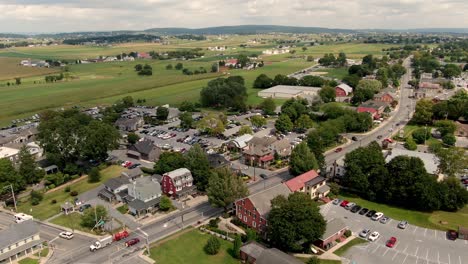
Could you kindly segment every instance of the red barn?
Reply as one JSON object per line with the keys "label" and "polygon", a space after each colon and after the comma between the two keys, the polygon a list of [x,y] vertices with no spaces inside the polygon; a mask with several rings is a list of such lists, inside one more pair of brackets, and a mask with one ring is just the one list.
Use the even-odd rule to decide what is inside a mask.
{"label": "red barn", "polygon": [[348,85],[344,83],[341,84],[335,87],[336,97],[346,97],[350,95],[353,91],[353,88]]}
{"label": "red barn", "polygon": [[267,216],[271,209],[271,200],[279,195],[282,195],[286,197],[291,193],[287,186],[283,184],[280,184],[255,194],[253,194],[245,198],[237,200],[235,203],[236,211],[236,215],[238,219],[248,226],[261,233],[264,231],[267,225]]}
{"label": "red barn", "polygon": [[376,109],[368,107],[364,107],[360,106],[357,108],[357,112],[360,113],[364,113],[362,112],[369,113],[372,117],[374,119],[378,119],[380,117],[378,111]]}
{"label": "red barn", "polygon": [[161,182],[162,188],[163,193],[164,193],[175,198],[177,198],[188,195],[192,194],[196,191],[196,187],[193,183],[193,178],[190,171],[185,168],[180,168],[173,171],[163,174]]}

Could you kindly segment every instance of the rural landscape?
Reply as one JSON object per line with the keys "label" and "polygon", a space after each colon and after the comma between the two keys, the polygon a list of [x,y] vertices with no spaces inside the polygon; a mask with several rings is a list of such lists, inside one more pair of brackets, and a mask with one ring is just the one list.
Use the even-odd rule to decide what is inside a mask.
{"label": "rural landscape", "polygon": [[[468,30],[465,25],[453,24],[461,14],[454,10],[452,17],[431,11],[435,3],[427,3],[424,10],[410,3],[374,4],[387,13],[358,15],[354,7],[368,8],[362,1],[315,8],[313,17],[308,3],[296,3],[281,8],[258,1],[237,4],[246,10],[241,16],[237,5],[221,1],[209,4],[199,0],[184,6],[175,3],[123,0],[124,11],[93,1],[75,1],[65,4],[53,1],[4,5],[8,26],[0,24],[0,263],[41,264],[89,263],[300,264],[468,264]],[[206,17],[221,14],[240,25],[218,25]],[[468,11],[462,3],[440,0],[437,7]],[[432,28],[418,28],[423,14],[433,14]],[[346,6],[353,20],[341,17],[331,22],[329,13],[342,14]],[[413,7],[412,17],[386,14]],[[37,12],[28,19],[18,19],[33,10]],[[162,21],[154,22],[153,16],[158,14]],[[283,17],[293,11],[289,22]],[[278,21],[288,26],[274,25]]]}

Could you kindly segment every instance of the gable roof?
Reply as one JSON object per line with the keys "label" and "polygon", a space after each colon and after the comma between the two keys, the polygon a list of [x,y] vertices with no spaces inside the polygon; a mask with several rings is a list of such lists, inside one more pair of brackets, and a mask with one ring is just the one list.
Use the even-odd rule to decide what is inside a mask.
{"label": "gable roof", "polygon": [[104,183],[105,186],[113,190],[117,189],[117,188],[121,187],[121,186],[129,183],[129,181],[127,178],[120,176],[121,177],[112,178],[108,180]]}
{"label": "gable roof", "polygon": [[167,176],[173,179],[177,177],[184,176],[186,174],[191,174],[190,170],[189,170],[186,168],[181,168],[165,173],[164,176]]}
{"label": "gable roof", "polygon": [[384,108],[390,105],[386,102],[371,100],[369,100],[364,102],[357,108],[366,108],[379,109],[383,107]]}
{"label": "gable roof", "polygon": [[339,88],[343,90],[344,92],[345,90],[346,95],[347,95],[353,92],[353,88],[346,84],[346,83],[342,83],[337,86],[335,87],[338,88]]}
{"label": "gable roof", "polygon": [[295,258],[275,248],[267,248],[260,244],[254,241],[244,244],[240,249],[241,251],[252,257],[256,260],[255,264],[301,264],[304,263]]}
{"label": "gable roof", "polygon": [[131,183],[128,186],[129,190],[131,187],[136,193],[140,193],[141,196],[145,197],[150,196],[154,194],[162,194],[161,186],[160,186],[159,182],[151,177],[141,177],[136,179]]}
{"label": "gable roof", "polygon": [[135,167],[137,168],[129,169],[128,169],[122,172],[122,176],[124,176],[132,179],[133,178],[141,176],[143,173],[140,167]]}
{"label": "gable roof", "polygon": [[223,167],[229,165],[230,162],[222,155],[220,154],[210,154],[208,155],[208,159],[210,166],[210,167],[215,168]]}
{"label": "gable roof", "polygon": [[340,231],[346,228],[347,228],[347,226],[342,220],[337,218],[334,218],[327,222],[326,227],[325,233],[322,236],[320,240],[324,241],[331,237]]}
{"label": "gable roof", "polygon": [[149,155],[154,148],[156,147],[150,139],[144,138],[143,140],[139,141],[132,146],[132,149],[142,154]]}
{"label": "gable roof", "polygon": [[25,239],[39,233],[38,225],[32,220],[28,220],[21,223],[16,223],[11,225],[7,228],[1,231],[0,232],[0,250],[10,245]]}
{"label": "gable roof", "polygon": [[274,137],[254,137],[249,141],[247,142],[248,148],[243,151],[247,154],[252,155],[262,156],[272,152],[270,146],[272,146],[278,140]]}
{"label": "gable roof", "polygon": [[289,180],[285,183],[291,192],[295,192],[304,187],[306,183],[319,176],[317,172],[315,170],[311,170],[307,172],[300,175]]}
{"label": "gable roof", "polygon": [[249,196],[247,197],[252,203],[256,209],[260,214],[260,215],[265,216],[270,212],[271,208],[271,200],[276,197],[280,195],[282,195],[286,197],[291,193],[289,189],[286,185],[282,184],[277,185],[270,188]]}

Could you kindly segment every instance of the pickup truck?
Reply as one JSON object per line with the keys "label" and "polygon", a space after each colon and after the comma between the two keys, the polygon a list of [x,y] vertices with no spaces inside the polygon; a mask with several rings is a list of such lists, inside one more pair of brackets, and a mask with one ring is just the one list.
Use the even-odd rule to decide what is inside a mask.
{"label": "pickup truck", "polygon": [[90,251],[94,252],[99,249],[103,248],[109,245],[113,242],[113,238],[112,236],[108,236],[103,238],[95,242],[91,245],[90,246]]}

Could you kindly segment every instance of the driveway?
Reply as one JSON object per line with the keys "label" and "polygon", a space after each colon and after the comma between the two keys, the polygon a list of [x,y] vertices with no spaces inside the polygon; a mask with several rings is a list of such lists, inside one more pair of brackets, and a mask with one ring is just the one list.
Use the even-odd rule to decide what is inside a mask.
{"label": "driveway", "polygon": [[[327,220],[334,218],[339,218],[345,222],[353,233],[357,235],[363,228],[368,228],[372,231],[378,231],[381,235],[377,241],[359,245],[352,248],[344,255],[345,261],[342,263],[348,263],[373,264],[377,263],[382,264],[461,264],[468,263],[468,240],[459,240],[451,241],[446,238],[446,232],[419,227],[410,224],[405,230],[397,228],[399,221],[392,219],[386,224],[382,224],[367,217],[346,210],[342,207],[329,203],[321,207],[321,212]],[[384,244],[393,236],[397,238],[397,242],[394,248],[389,248]]]}

